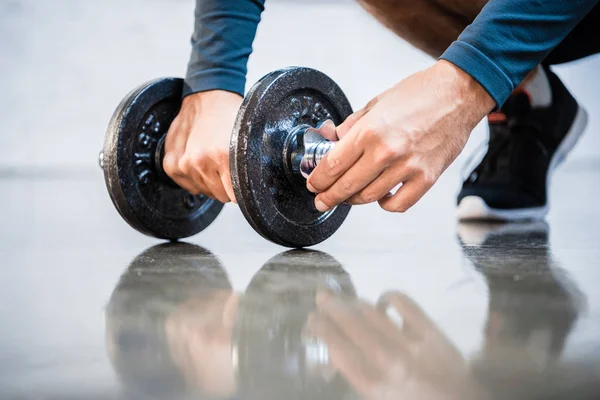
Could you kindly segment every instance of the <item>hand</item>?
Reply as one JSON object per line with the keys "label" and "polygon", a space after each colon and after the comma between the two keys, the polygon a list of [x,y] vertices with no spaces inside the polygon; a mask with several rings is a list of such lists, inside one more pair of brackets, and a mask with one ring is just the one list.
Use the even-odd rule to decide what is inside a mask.
{"label": "hand", "polygon": [[[311,315],[308,327],[310,334],[322,339],[326,344],[332,365],[360,395],[369,400],[404,399],[422,400],[485,399],[486,395],[473,379],[462,356],[439,329],[411,299],[401,293],[387,293],[380,301],[380,306],[376,308],[363,301],[337,298],[321,292],[316,298],[320,312]],[[402,319],[402,326],[397,325],[385,314],[388,307],[393,308]]]}
{"label": "hand", "polygon": [[166,173],[180,186],[192,194],[202,194],[225,203],[231,201],[235,202],[230,175],[229,158],[229,146],[233,125],[243,98],[237,94],[224,91],[214,90],[186,96],[183,100],[180,112],[173,122],[167,134],[165,145],[165,156],[163,162],[163,167]]}
{"label": "hand", "polygon": [[[337,127],[335,134],[325,134],[327,138],[338,135],[339,142],[323,159],[308,178],[306,188],[317,194],[314,205],[321,213],[343,202],[351,204],[364,204],[378,201],[383,209],[393,212],[404,212],[417,202],[432,186],[462,150],[473,128],[496,105],[488,93],[470,76],[449,62],[439,61],[433,67],[410,76],[368,103],[366,107],[354,113],[343,123]],[[392,190],[400,184],[400,188],[393,195]]]}

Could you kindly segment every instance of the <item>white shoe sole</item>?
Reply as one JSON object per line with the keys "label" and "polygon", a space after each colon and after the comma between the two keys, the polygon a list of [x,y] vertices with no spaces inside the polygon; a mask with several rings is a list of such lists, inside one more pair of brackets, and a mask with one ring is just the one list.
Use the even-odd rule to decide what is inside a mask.
{"label": "white shoe sole", "polygon": [[[547,214],[549,210],[549,203],[542,207],[538,207],[517,209],[496,209],[488,206],[484,200],[478,196],[467,196],[461,200],[457,208],[457,216],[459,220],[488,220],[505,221],[534,220],[543,219]],[[557,149],[552,158],[546,181],[546,188],[549,190],[552,175],[554,171],[565,159],[568,154],[575,146],[585,129],[588,118],[587,113],[583,107],[579,106],[575,119],[569,131],[562,142]]]}

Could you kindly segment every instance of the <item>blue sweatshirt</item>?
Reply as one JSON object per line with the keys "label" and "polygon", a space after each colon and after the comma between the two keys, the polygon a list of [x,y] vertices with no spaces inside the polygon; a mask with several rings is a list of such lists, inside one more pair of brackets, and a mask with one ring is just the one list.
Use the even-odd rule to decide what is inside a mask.
{"label": "blue sweatshirt", "polygon": [[[500,107],[526,75],[550,53],[600,0],[490,0],[477,17],[450,46],[440,58],[451,62],[469,74],[483,86]],[[192,39],[192,53],[187,73],[184,94],[216,89],[226,90],[243,95],[248,60],[265,0],[197,0],[195,15],[195,29]]]}

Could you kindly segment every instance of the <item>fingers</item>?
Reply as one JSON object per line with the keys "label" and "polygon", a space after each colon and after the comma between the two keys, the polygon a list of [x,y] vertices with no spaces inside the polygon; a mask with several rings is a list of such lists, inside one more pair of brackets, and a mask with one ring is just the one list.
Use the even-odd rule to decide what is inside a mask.
{"label": "fingers", "polygon": [[412,331],[419,334],[433,329],[437,330],[435,324],[430,320],[422,309],[411,299],[405,294],[398,292],[387,292],[382,295],[378,302],[378,308],[384,311],[390,306],[394,308],[403,319],[404,325]]}
{"label": "fingers", "polygon": [[[334,148],[328,152],[308,178],[307,183],[308,190],[314,193],[320,193],[315,200],[315,206],[320,212],[325,212],[351,197],[361,190],[380,174],[384,167],[381,159],[372,160],[367,158],[358,163],[365,151],[369,147],[365,141],[360,139],[363,136],[358,124],[369,112],[378,101],[377,96],[363,108],[347,117],[345,121],[336,128],[331,121],[327,121],[318,128],[320,134],[330,140],[340,139]],[[346,141],[341,139],[347,136]],[[364,143],[358,143],[359,139]]]}
{"label": "fingers", "polygon": [[324,316],[316,314],[312,314],[309,318],[308,323],[308,328],[311,334],[321,339],[327,344],[328,354],[334,368],[339,371],[346,381],[352,384],[356,390],[364,395],[368,394],[377,380],[377,373],[369,365],[368,360],[339,329]]}
{"label": "fingers", "polygon": [[193,192],[197,190],[197,186],[191,178],[185,176],[180,169],[179,162],[183,154],[189,135],[189,129],[185,126],[185,122],[180,122],[182,119],[177,116],[169,128],[165,141],[165,152],[163,160],[163,169],[168,176],[178,185],[187,191],[193,194]]}
{"label": "fingers", "polygon": [[168,176],[179,186],[191,194],[196,195],[203,194],[214,199],[216,198],[206,183],[201,172],[195,167],[194,163],[189,161],[185,157],[178,160],[176,154],[167,153],[163,161],[163,167]]}
{"label": "fingers", "polygon": [[376,347],[378,343],[362,320],[360,313],[354,308],[345,303],[336,297],[321,292],[317,297],[317,304],[322,313],[334,324],[341,329],[356,347],[361,348],[371,348]]}
{"label": "fingers", "polygon": [[237,204],[237,202],[232,185],[231,175],[229,166],[227,166],[227,168],[219,173],[221,181],[229,199],[234,203]]}
{"label": "fingers", "polygon": [[[337,316],[330,313],[340,313],[340,307],[344,305],[352,312],[349,317],[345,316],[343,311],[341,314],[342,319],[350,318],[363,327],[362,329],[378,346],[372,346],[368,345],[370,342],[362,340],[353,342],[357,347],[368,353],[381,349],[386,352],[396,354],[403,352],[402,348],[401,331],[399,327],[386,316],[385,312],[364,301],[353,299],[349,299],[345,304],[339,299],[326,292],[321,292],[317,294],[317,305],[323,314],[333,321],[340,321]],[[347,324],[337,325],[342,331],[347,332],[351,327]],[[352,337],[351,333],[348,337]]]}
{"label": "fingers", "polygon": [[363,153],[363,148],[354,144],[352,140],[345,140],[337,143],[325,156],[310,175],[307,181],[307,188],[312,191],[319,193],[325,191],[335,182],[351,167],[359,160]]}
{"label": "fingers", "polygon": [[357,193],[344,201],[347,203],[353,205],[367,204],[380,200],[386,196],[399,184],[410,177],[411,175],[405,166],[401,165],[396,165],[384,170],[377,178]]}
{"label": "fingers", "polygon": [[373,163],[369,160],[369,157],[364,156],[356,163],[328,189],[324,192],[317,195],[315,202],[316,206],[319,211],[324,212],[340,204],[372,182],[381,172],[384,167]]}
{"label": "fingers", "polygon": [[330,141],[338,141],[339,139],[337,133],[335,124],[332,120],[328,119],[321,124],[315,129],[319,135]]}
{"label": "fingers", "polygon": [[421,175],[417,175],[407,181],[401,186],[395,194],[386,196],[378,201],[380,206],[385,210],[391,212],[398,212],[402,213],[407,211],[411,207],[431,188],[434,182],[430,182]]}
{"label": "fingers", "polygon": [[202,175],[203,180],[206,184],[207,188],[212,188],[212,190],[209,189],[213,195],[212,197],[223,203],[229,202],[230,198],[227,193],[223,185],[221,176],[218,171],[214,170],[210,172],[204,172]]}
{"label": "fingers", "polygon": [[163,162],[163,167],[168,176],[178,185],[193,195],[203,194],[224,203],[231,201],[234,197],[229,170],[228,161],[223,161],[224,157],[219,155],[211,156],[211,152],[202,153],[194,156],[187,154],[180,156],[175,152],[166,153]]}
{"label": "fingers", "polygon": [[[173,161],[177,156],[173,154],[166,154],[163,163],[163,167],[168,176],[178,185],[188,192],[194,195],[202,194],[224,203],[229,202],[233,193],[229,172],[220,172],[218,164],[209,159],[202,158],[201,161],[195,161],[184,155],[179,161]],[[231,191],[231,197],[227,190],[227,189]],[[223,179],[224,175],[228,179]]]}
{"label": "fingers", "polygon": [[184,174],[183,169],[179,164],[178,157],[175,153],[165,153],[165,156],[163,160],[163,168],[166,174],[180,187],[192,194],[196,195],[206,188],[202,181],[189,175]]}
{"label": "fingers", "polygon": [[[322,192],[328,188],[354,164],[361,156],[363,152],[362,147],[357,145],[354,140],[341,141],[324,157],[311,174],[307,181],[307,187],[311,192],[318,193]],[[364,108],[352,114],[341,124],[334,130],[334,125],[332,121],[328,120],[323,123],[318,129],[319,133],[328,140],[335,141],[343,138],[356,124],[360,120],[367,114],[373,101]]]}
{"label": "fingers", "polygon": [[367,304],[362,304],[361,310],[367,321],[381,336],[384,341],[388,343],[388,347],[395,349],[397,351],[401,351],[402,348],[406,343],[402,334],[401,328],[386,315],[385,311]]}
{"label": "fingers", "polygon": [[[317,298],[317,304],[323,317],[339,330],[358,352],[367,356],[372,367],[376,367],[380,370],[384,370],[388,367],[394,358],[402,358],[406,353],[400,341],[392,336],[400,331],[390,323],[386,325],[387,316],[368,304],[356,299],[346,301],[325,293],[318,293]],[[377,320],[376,324],[371,324],[371,319]],[[377,329],[383,327],[383,330]]]}

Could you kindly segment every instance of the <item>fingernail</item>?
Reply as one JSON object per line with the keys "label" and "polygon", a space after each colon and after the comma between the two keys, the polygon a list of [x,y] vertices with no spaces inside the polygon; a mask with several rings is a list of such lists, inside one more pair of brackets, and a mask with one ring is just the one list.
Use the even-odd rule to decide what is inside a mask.
{"label": "fingernail", "polygon": [[309,183],[307,181],[307,188],[310,192],[315,193],[317,192],[315,188]]}
{"label": "fingernail", "polygon": [[316,127],[318,129],[326,125],[330,125],[333,124],[335,126],[334,122],[330,119],[328,119],[318,124]]}
{"label": "fingernail", "polygon": [[329,208],[326,204],[321,201],[317,199],[315,201],[315,206],[319,212],[325,212],[329,210]]}

